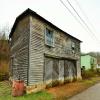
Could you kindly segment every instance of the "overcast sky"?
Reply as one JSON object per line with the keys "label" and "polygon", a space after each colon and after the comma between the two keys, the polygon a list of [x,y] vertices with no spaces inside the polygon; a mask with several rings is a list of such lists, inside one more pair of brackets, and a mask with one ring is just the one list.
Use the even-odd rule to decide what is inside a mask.
{"label": "overcast sky", "polygon": [[[50,21],[57,26],[70,34],[83,41],[83,42],[81,45],[81,50],[82,52],[99,51],[100,53],[100,0],[69,0],[74,7],[80,15],[88,25],[90,28],[92,32],[87,32],[88,30],[84,25],[84,27],[79,24],[77,20],[73,17],[65,7],[61,4],[60,0],[0,0],[0,14],[1,12],[0,19],[0,26],[1,28],[6,25],[9,25],[11,28],[14,23],[15,19],[15,18],[25,10],[28,8],[29,8],[36,12],[45,18]],[[63,0],[67,7],[73,12],[71,7],[68,4],[67,0]],[[84,12],[87,15],[88,19],[83,15]],[[82,11],[83,9],[83,14],[81,10],[80,9],[81,6]],[[80,8],[78,5],[78,4],[80,5]],[[75,14],[74,16],[76,16]]]}

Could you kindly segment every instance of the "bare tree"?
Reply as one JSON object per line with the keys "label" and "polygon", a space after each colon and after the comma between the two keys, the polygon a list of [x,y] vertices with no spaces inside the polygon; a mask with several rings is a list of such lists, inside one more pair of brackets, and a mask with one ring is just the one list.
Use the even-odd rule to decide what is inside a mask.
{"label": "bare tree", "polygon": [[7,23],[5,26],[0,27],[0,37],[4,36],[3,37],[3,38],[8,39],[8,36],[10,32],[10,27]]}

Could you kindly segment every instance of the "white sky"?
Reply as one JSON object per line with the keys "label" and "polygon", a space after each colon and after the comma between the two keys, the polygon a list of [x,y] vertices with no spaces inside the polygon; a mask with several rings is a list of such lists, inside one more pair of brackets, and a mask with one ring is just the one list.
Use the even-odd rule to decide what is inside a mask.
{"label": "white sky", "polygon": [[[1,12],[0,19],[0,27],[2,27],[8,24],[11,28],[15,20],[15,18],[25,10],[28,8],[29,8],[36,12],[60,28],[72,35],[83,41],[83,43],[81,45],[81,51],[83,52],[98,51],[100,52],[100,18],[100,0],[77,0],[81,7],[87,16],[89,20],[92,24],[92,26],[89,24],[88,24],[91,29],[94,33],[95,35],[95,36],[93,34],[86,31],[86,29],[82,28],[82,27],[73,17],[68,11],[61,3],[59,0],[0,0],[0,14]],[[79,8],[76,2],[75,2],[76,0],[69,0],[78,12],[83,19],[87,22],[86,18],[84,17]],[[70,8],[72,10],[69,5],[68,6],[67,0],[63,0],[66,4],[66,6]],[[97,39],[95,39],[95,38],[96,35]]]}

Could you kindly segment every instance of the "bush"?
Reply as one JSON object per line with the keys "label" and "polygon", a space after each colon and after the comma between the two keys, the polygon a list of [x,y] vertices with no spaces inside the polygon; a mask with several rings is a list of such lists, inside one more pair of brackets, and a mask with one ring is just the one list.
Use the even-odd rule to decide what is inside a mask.
{"label": "bush", "polygon": [[8,80],[9,78],[9,74],[7,73],[0,73],[0,81]]}
{"label": "bush", "polygon": [[83,71],[82,72],[82,78],[84,79],[88,79],[92,77],[96,76],[96,72],[92,70],[85,70]]}
{"label": "bush", "polygon": [[59,81],[58,80],[54,80],[52,83],[52,87],[54,87],[58,85],[59,85]]}
{"label": "bush", "polygon": [[100,76],[100,68],[99,68],[95,70],[89,69],[91,70],[82,70],[82,78],[84,79],[88,79],[92,77],[99,76]]}
{"label": "bush", "polygon": [[100,74],[100,68],[97,68],[97,73]]}
{"label": "bush", "polygon": [[48,83],[50,84],[46,84],[46,88],[51,88],[52,86],[52,82]]}

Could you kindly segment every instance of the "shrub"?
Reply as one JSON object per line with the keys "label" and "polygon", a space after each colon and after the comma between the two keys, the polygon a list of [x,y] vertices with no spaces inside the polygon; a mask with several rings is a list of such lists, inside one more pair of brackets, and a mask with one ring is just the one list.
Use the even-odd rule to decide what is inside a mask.
{"label": "shrub", "polygon": [[58,85],[59,85],[59,81],[58,80],[54,80],[52,83],[52,87],[54,87]]}
{"label": "shrub", "polygon": [[9,74],[7,73],[0,73],[0,81],[8,80],[9,78]]}
{"label": "shrub", "polygon": [[47,87],[45,88],[51,88],[52,87],[52,83],[51,82],[45,86]]}
{"label": "shrub", "polygon": [[88,79],[92,77],[96,76],[96,72],[92,70],[85,70],[83,71],[82,72],[82,78],[84,79]]}
{"label": "shrub", "polygon": [[97,73],[100,74],[100,68],[97,68]]}

